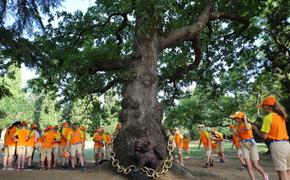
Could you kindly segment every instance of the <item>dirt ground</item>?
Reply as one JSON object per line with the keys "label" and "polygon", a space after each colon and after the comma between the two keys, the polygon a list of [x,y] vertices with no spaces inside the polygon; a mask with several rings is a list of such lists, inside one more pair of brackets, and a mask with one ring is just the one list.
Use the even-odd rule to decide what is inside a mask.
{"label": "dirt ground", "polygon": [[[106,171],[100,167],[96,167],[92,162],[88,162],[88,170],[83,172],[80,170],[39,170],[23,171],[19,172],[15,171],[0,171],[0,180],[80,180],[78,179],[93,180],[97,179],[102,180],[112,180],[127,179],[109,170],[106,167]],[[189,178],[191,177],[184,178],[174,175],[170,172],[165,175],[162,179],[167,180],[171,179],[177,180],[181,179],[212,180],[210,179],[219,180],[217,179],[234,180],[249,179],[247,172],[238,170],[240,167],[236,159],[230,159],[225,163],[215,163],[214,167],[208,168],[207,169],[203,168],[202,160],[196,159],[191,160],[185,160],[185,168],[191,170],[195,176],[194,178]],[[277,180],[278,178],[275,171],[273,170],[273,166],[269,156],[267,155],[262,155],[260,163],[264,168],[269,175],[270,179]],[[255,173],[258,180],[263,179],[261,175],[256,171]]]}
{"label": "dirt ground", "polygon": [[[180,180],[184,179],[203,180],[244,180],[249,178],[247,171],[240,171],[240,165],[235,155],[234,151],[229,151],[228,153],[226,152],[228,158],[227,162],[223,163],[215,163],[213,167],[207,168],[203,168],[204,162],[204,157],[200,155],[193,156],[193,159],[186,159],[184,168],[173,166],[174,170],[170,171],[161,178],[161,180]],[[88,156],[87,163],[87,171],[65,169],[65,170],[60,169],[52,170],[38,170],[38,169],[19,171],[0,171],[0,180],[78,180],[82,179],[87,180],[121,180],[126,178],[118,174],[115,170],[110,168],[110,164],[108,162],[103,166],[95,166],[92,160],[92,156]],[[278,177],[273,167],[270,155],[264,154],[260,154],[260,164],[265,170],[269,175],[270,180],[277,180]],[[258,180],[263,180],[262,176],[255,170],[256,178]],[[89,154],[93,153],[89,143],[87,151]],[[176,171],[180,174],[184,175],[187,177],[182,177],[175,175]],[[0,161],[0,168],[2,168],[2,158]],[[188,171],[184,171],[184,169],[188,170],[192,173],[188,174]],[[218,160],[216,157],[215,160],[217,162]]]}

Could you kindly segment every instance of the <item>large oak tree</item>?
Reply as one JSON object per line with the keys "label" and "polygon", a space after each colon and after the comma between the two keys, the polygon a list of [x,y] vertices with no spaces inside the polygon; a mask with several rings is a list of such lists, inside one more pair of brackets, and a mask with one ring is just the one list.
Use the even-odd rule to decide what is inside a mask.
{"label": "large oak tree", "polygon": [[[29,43],[24,39],[17,39],[23,46],[7,41],[2,41],[2,55],[20,63],[24,62],[28,67],[36,67],[40,77],[32,82],[36,86],[55,91],[66,100],[73,100],[93,94],[100,94],[114,87],[122,96],[122,111],[119,116],[123,126],[116,139],[114,149],[121,164],[128,165],[133,163],[129,156],[132,152],[134,142],[137,138],[145,136],[150,137],[153,143],[162,147],[162,151],[165,156],[167,138],[162,124],[163,114],[163,104],[158,100],[158,95],[165,99],[178,97],[182,88],[190,85],[194,80],[208,82],[208,88],[214,89],[216,93],[223,92],[216,78],[231,68],[238,68],[248,80],[266,66],[269,59],[261,57],[257,50],[261,46],[254,46],[258,38],[266,38],[268,30],[276,29],[283,34],[287,34],[283,28],[277,29],[273,22],[279,21],[283,22],[285,26],[289,25],[287,16],[289,1],[263,1],[259,2],[218,0],[212,2],[208,1],[128,0],[115,1],[107,0],[98,0],[86,13],[78,12],[71,14],[64,12],[51,16],[44,32],[37,35],[34,44]],[[271,21],[272,13],[277,11],[277,7],[282,15],[275,21]],[[272,38],[268,42],[286,47],[285,42]],[[51,23],[56,18],[59,22],[58,27],[54,27]],[[166,105],[175,102],[165,100]],[[274,59],[285,63],[285,59]]]}

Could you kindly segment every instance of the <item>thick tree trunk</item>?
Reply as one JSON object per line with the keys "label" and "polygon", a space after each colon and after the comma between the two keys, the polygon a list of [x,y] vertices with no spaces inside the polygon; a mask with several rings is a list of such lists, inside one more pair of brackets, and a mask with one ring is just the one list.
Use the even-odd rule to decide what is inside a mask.
{"label": "thick tree trunk", "polygon": [[123,93],[121,120],[123,126],[114,142],[114,150],[116,153],[116,157],[120,160],[120,164],[127,166],[128,165],[134,164],[134,162],[130,157],[134,152],[134,144],[137,138],[144,137],[149,137],[153,145],[160,147],[161,153],[165,156],[167,152],[166,149],[166,144],[167,140],[164,129],[161,124],[163,116],[163,105],[157,101],[158,86],[157,69],[157,62],[159,54],[158,47],[157,34],[152,37],[150,38],[137,39],[136,48],[138,56],[130,70],[131,74],[130,80],[126,83],[122,93]]}

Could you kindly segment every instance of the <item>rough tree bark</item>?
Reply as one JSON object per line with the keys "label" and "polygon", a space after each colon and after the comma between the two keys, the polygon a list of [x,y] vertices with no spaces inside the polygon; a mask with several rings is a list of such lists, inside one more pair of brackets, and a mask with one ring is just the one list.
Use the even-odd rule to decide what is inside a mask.
{"label": "rough tree bark", "polygon": [[126,83],[123,90],[122,110],[121,115],[122,128],[115,141],[114,149],[117,154],[117,158],[120,160],[121,164],[128,165],[135,163],[128,157],[134,153],[134,143],[137,138],[144,137],[149,137],[153,144],[159,146],[163,155],[166,155],[166,144],[167,140],[165,134],[165,130],[162,126],[161,123],[163,116],[163,109],[162,104],[158,102],[157,98],[158,88],[157,63],[159,57],[157,33],[155,33],[149,38],[142,36],[138,32],[139,36],[136,39],[136,54],[138,54],[137,59],[134,59],[132,65],[129,70],[131,78]]}

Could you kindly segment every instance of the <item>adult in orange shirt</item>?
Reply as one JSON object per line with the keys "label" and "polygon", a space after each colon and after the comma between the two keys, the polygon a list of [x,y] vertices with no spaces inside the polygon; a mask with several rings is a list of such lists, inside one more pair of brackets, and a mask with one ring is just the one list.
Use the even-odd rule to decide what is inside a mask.
{"label": "adult in orange shirt", "polygon": [[95,164],[98,165],[102,159],[103,159],[102,154],[104,154],[104,144],[102,134],[103,134],[102,131],[103,130],[97,129],[93,132],[95,132],[93,138],[94,143],[95,141],[94,146],[94,150],[95,156],[94,155],[95,159],[94,157],[95,161]]}
{"label": "adult in orange shirt", "polygon": [[252,127],[250,123],[248,123],[248,120],[245,114],[245,113],[238,111],[233,115],[233,119],[237,121],[237,130],[236,135],[240,138],[240,142],[243,155],[244,158],[247,166],[247,170],[251,180],[255,180],[255,176],[254,174],[253,167],[260,172],[260,173],[264,178],[264,180],[269,180],[267,173],[264,170],[259,164],[258,162],[259,160],[259,156],[257,146],[253,136],[252,129]]}
{"label": "adult in orange shirt", "polygon": [[258,135],[269,142],[270,142],[270,146],[271,154],[274,166],[278,174],[280,180],[290,180],[290,145],[288,140],[289,138],[287,131],[286,124],[287,114],[285,108],[277,101],[276,97],[272,96],[267,96],[269,97],[264,98],[260,105],[256,107],[262,108],[266,115],[263,119],[263,122],[261,130],[258,130],[254,125],[254,129]]}
{"label": "adult in orange shirt", "polygon": [[182,166],[184,166],[183,158],[182,149],[183,143],[183,139],[182,135],[177,127],[176,129],[175,127],[174,137],[177,150],[178,157],[179,163]]}
{"label": "adult in orange shirt", "polygon": [[17,160],[17,170],[25,169],[24,168],[25,159],[26,147],[27,142],[29,135],[29,131],[25,128],[27,127],[27,123],[26,121],[22,121],[21,124],[21,128],[15,132],[14,137],[17,142],[16,152],[18,157]]}
{"label": "adult in orange shirt", "polygon": [[39,135],[36,129],[37,127],[37,125],[33,123],[32,122],[31,127],[29,131],[29,134],[28,139],[26,145],[26,157],[27,161],[28,169],[31,169],[32,167],[32,156],[34,152],[35,144],[38,137],[39,139]]}
{"label": "adult in orange shirt", "polygon": [[245,161],[243,157],[242,151],[241,149],[240,140],[236,133],[237,132],[236,127],[235,125],[231,124],[230,126],[230,130],[232,137],[232,150],[234,146],[235,147],[237,151],[237,156],[242,166],[240,170],[243,170],[247,168]]}
{"label": "adult in orange shirt", "polygon": [[44,133],[42,137],[43,143],[42,141],[41,154],[41,167],[42,169],[46,169],[45,164],[44,166],[45,158],[47,161],[47,168],[50,169],[51,169],[52,150],[54,140],[56,136],[54,131],[53,130],[53,126],[47,126]]}
{"label": "adult in orange shirt", "polygon": [[212,168],[213,167],[213,163],[211,155],[211,148],[212,144],[211,139],[209,133],[205,130],[205,126],[202,124],[198,126],[198,127],[200,131],[200,142],[198,148],[199,149],[202,143],[205,150],[206,156],[206,163],[204,167],[204,168],[208,168],[209,164]]}
{"label": "adult in orange shirt", "polygon": [[57,125],[53,127],[53,130],[55,134],[55,136],[52,149],[53,159],[53,168],[56,168],[57,160],[58,162],[59,153],[59,149],[61,137],[59,130],[58,132],[58,127]]}
{"label": "adult in orange shirt", "polygon": [[77,154],[79,158],[80,159],[81,167],[83,170],[87,168],[84,165],[84,163],[82,153],[82,139],[83,139],[81,131],[78,129],[78,125],[77,124],[73,124],[72,126],[72,130],[69,134],[67,138],[68,142],[68,147],[70,147],[71,151],[71,165],[73,169],[75,168],[76,156]]}
{"label": "adult in orange shirt", "polygon": [[189,158],[190,160],[191,158],[190,153],[190,149],[189,145],[190,139],[188,135],[186,134],[184,134],[183,137],[183,146],[182,147],[184,152],[186,152]]}
{"label": "adult in orange shirt", "polygon": [[69,134],[72,130],[70,127],[70,124],[68,122],[64,122],[62,125],[61,136],[60,147],[59,152],[61,157],[62,165],[63,168],[67,168],[68,166],[68,162],[70,158],[69,156],[65,156],[63,155],[70,152],[70,147],[67,146],[67,138]]}
{"label": "adult in orange shirt", "polygon": [[18,127],[19,128],[21,126],[21,122],[19,121],[18,121],[13,124],[13,125],[8,128],[7,129],[4,138],[4,146],[3,165],[3,169],[6,170],[14,170],[13,166],[12,168],[12,163],[14,155],[15,155],[16,143],[14,140],[14,137],[13,137]]}

